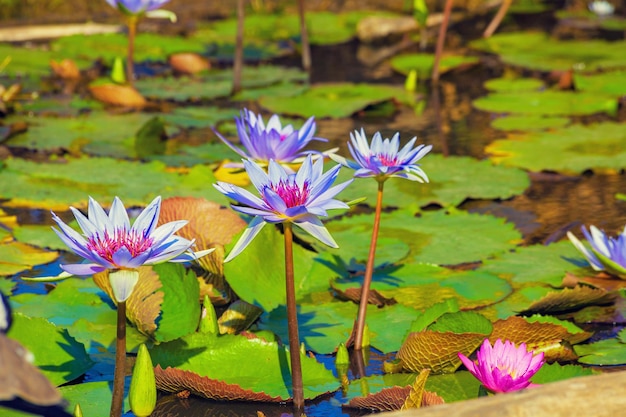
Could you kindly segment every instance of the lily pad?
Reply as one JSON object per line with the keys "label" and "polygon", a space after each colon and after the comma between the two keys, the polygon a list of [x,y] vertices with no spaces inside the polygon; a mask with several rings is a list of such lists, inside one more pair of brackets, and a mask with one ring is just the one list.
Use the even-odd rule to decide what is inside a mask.
{"label": "lily pad", "polygon": [[280,97],[264,96],[258,101],[262,106],[275,113],[307,117],[314,116],[318,118],[338,118],[347,117],[371,105],[387,101],[394,100],[403,103],[411,103],[415,101],[413,95],[400,87],[390,85],[374,84],[329,83],[315,85],[299,96],[287,97]]}
{"label": "lily pad", "polygon": [[[238,385],[241,389],[263,394],[277,402],[288,400],[291,396],[291,380],[288,367],[289,359],[289,352],[275,342],[270,342],[257,338],[250,338],[234,335],[223,335],[219,336],[196,333],[180,339],[155,346],[150,352],[154,365],[162,368],[173,367],[179,370],[192,372],[196,376],[178,381],[180,390],[189,388],[194,381],[200,382],[204,378],[220,381],[225,383]],[[340,385],[330,371],[326,370],[324,366],[313,359],[302,354],[302,366],[304,385],[304,397],[310,399],[336,390]],[[252,401],[256,398],[245,398]],[[162,382],[157,380],[157,386]]]}
{"label": "lily pad", "polygon": [[10,76],[42,76],[49,75],[51,71],[49,62],[52,57],[51,52],[45,48],[40,46],[26,47],[17,47],[4,43],[0,45],[0,55],[4,60],[6,56],[10,59],[9,64],[4,68],[2,72]]}
{"label": "lily pad", "polygon": [[[416,70],[420,79],[426,79],[430,78],[434,61],[434,54],[416,53],[418,54],[405,54],[394,57],[391,61],[391,65],[394,70],[406,75],[412,70]],[[478,57],[454,55],[443,55],[439,64],[439,72],[444,73],[458,67],[479,63]]]}
{"label": "lily pad", "polygon": [[[437,154],[430,154],[420,161],[421,168],[428,174],[430,182],[425,184],[398,178],[392,178],[385,182],[383,194],[383,205],[401,207],[407,210],[414,210],[433,204],[437,204],[444,207],[451,206],[456,206],[468,199],[506,199],[521,193],[531,184],[527,174],[521,170],[504,169],[485,160],[481,161],[468,157],[447,157]],[[356,180],[340,194],[341,198],[349,201],[357,198],[366,197],[365,203],[374,206],[376,201],[377,184],[372,178],[361,178]],[[354,174],[353,170],[343,168],[340,172],[337,182],[345,181]],[[471,180],[467,181],[470,174]]]}
{"label": "lily pad", "polygon": [[484,84],[485,88],[492,91],[510,92],[531,91],[535,91],[543,89],[545,86],[544,82],[535,78],[497,78],[488,80]]}
{"label": "lily pad", "polygon": [[[34,354],[34,363],[55,386],[74,380],[94,365],[86,352],[83,344],[78,342],[68,334],[67,330],[58,327],[43,318],[33,318],[16,313],[13,318],[13,324],[9,332],[8,336],[18,341]],[[47,341],[42,345],[41,340]]]}
{"label": "lily pad", "polygon": [[10,242],[8,243],[0,244],[0,275],[13,275],[19,272],[31,269],[34,266],[51,262],[58,258],[59,254],[58,252],[45,251],[20,242]]}
{"label": "lily pad", "polygon": [[625,41],[610,42],[598,40],[575,40],[561,41],[541,32],[515,32],[498,34],[486,39],[482,39],[471,42],[471,46],[481,50],[499,55],[500,59],[508,64],[544,71],[577,69],[587,71],[592,71],[626,66],[626,57],[623,53],[626,43]]}
{"label": "lily pad", "polygon": [[572,174],[578,174],[590,169],[601,172],[614,172],[622,170],[626,164],[626,150],[623,145],[626,140],[626,131],[621,123],[604,122],[585,126],[577,124],[561,129],[548,132],[533,132],[526,134],[510,135],[508,139],[495,141],[486,148],[486,152],[491,155],[490,159],[495,162],[510,166],[517,166],[533,171],[549,170]]}
{"label": "lily pad", "polygon": [[67,210],[69,205],[80,208],[86,206],[88,195],[101,202],[110,200],[112,195],[117,195],[129,206],[144,205],[156,195],[169,196],[203,196],[217,202],[225,202],[225,196],[206,185],[215,181],[211,170],[205,166],[197,166],[184,173],[171,172],[163,163],[155,161],[144,163],[106,158],[70,158],[52,163],[40,163],[19,159],[8,159],[0,170],[0,197],[9,200],[5,205],[10,206],[31,206],[56,210]]}
{"label": "lily pad", "polygon": [[498,117],[492,121],[491,126],[496,129],[507,131],[533,131],[553,129],[564,127],[570,124],[571,120],[566,117],[546,117],[539,115],[506,115],[508,116]]}
{"label": "lily pad", "polygon": [[574,347],[575,352],[581,357],[577,360],[581,363],[591,365],[619,365],[626,364],[626,345],[617,339],[613,338],[598,341],[593,343],[577,345]]}
{"label": "lily pad", "polygon": [[617,97],[621,97],[626,95],[626,71],[622,70],[623,71],[617,71],[605,72],[597,74],[574,74],[574,83],[577,90],[593,92],[597,94],[604,94]]}
{"label": "lily pad", "polygon": [[[73,410],[78,403],[85,416],[89,415],[93,416],[102,414],[103,410],[109,410],[112,399],[112,392],[111,383],[106,381],[100,381],[98,382],[88,382],[77,384],[67,385],[59,388],[63,397],[69,401],[70,405],[68,409]],[[124,398],[123,406],[123,410],[130,410],[127,393]],[[128,382],[125,387],[128,387]]]}
{"label": "lily pad", "polygon": [[615,115],[618,107],[618,101],[613,97],[595,92],[576,92],[546,90],[538,91],[495,92],[474,100],[473,104],[477,109],[494,113],[513,113],[531,115],[553,116],[558,115],[569,115],[576,116],[589,115],[597,113],[605,113],[609,115]]}

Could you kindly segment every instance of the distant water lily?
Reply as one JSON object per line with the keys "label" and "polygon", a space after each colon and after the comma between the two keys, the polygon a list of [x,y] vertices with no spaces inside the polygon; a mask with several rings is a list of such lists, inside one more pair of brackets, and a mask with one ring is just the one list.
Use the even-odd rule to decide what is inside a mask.
{"label": "distant water lily", "polygon": [[269,161],[268,173],[258,164],[252,160],[243,161],[244,167],[250,178],[260,195],[260,198],[240,187],[219,181],[215,186],[218,190],[242,205],[234,205],[233,209],[255,217],[231,251],[225,261],[229,261],[239,254],[253,239],[260,231],[266,223],[294,223],[328,246],[337,247],[336,243],[318,217],[327,215],[328,209],[348,209],[348,205],[333,198],[350,184],[353,180],[331,187],[337,177],[340,164],[323,174],[323,159],[318,159],[313,163],[311,154],[304,161],[297,173],[290,173],[282,166],[273,160]]}
{"label": "distant water lily", "polygon": [[329,154],[330,158],[343,165],[355,170],[354,176],[363,178],[370,177],[375,179],[378,184],[378,189],[374,222],[370,247],[361,294],[359,309],[353,332],[347,344],[352,345],[358,350],[362,348],[370,286],[373,276],[377,239],[380,226],[384,185],[389,178],[396,177],[424,183],[428,182],[428,178],[417,162],[431,150],[431,145],[426,146],[422,144],[414,147],[417,137],[412,138],[405,146],[400,149],[400,142],[399,133],[395,133],[391,139],[383,139],[380,132],[375,133],[370,145],[363,129],[350,133],[349,150],[355,161],[350,160],[335,154]]}
{"label": "distant water lily", "polygon": [[[245,151],[234,145],[222,136],[219,132],[215,131],[216,135],[233,150],[245,159],[250,159],[263,166],[267,166],[270,160],[282,165],[289,172],[293,172],[289,165],[301,163],[307,155],[314,152],[302,150],[313,140],[322,141],[327,140],[315,136],[316,125],[313,117],[309,118],[300,129],[296,130],[291,124],[283,126],[278,115],[271,116],[266,125],[261,115],[257,115],[250,110],[244,109],[241,113],[241,117],[235,119],[239,139]],[[230,167],[243,167],[243,164],[231,163]]]}
{"label": "distant water lily", "polygon": [[593,269],[597,271],[605,271],[610,274],[626,279],[626,226],[620,235],[614,238],[606,236],[603,232],[596,227],[591,225],[588,232],[584,225],[581,229],[591,248],[588,248],[572,233],[568,231],[567,236],[574,245],[585,257]]}
{"label": "distant water lily", "polygon": [[537,385],[530,382],[531,377],[540,369],[544,362],[544,353],[535,354],[528,351],[526,345],[522,342],[518,348],[510,341],[503,342],[499,338],[492,347],[488,339],[485,339],[477,354],[477,362],[472,361],[460,352],[458,356],[467,369],[490,391],[497,393],[504,393],[519,390]]}
{"label": "distant water lily", "polygon": [[603,0],[594,0],[588,4],[589,10],[595,14],[600,17],[611,16],[614,12],[614,6],[610,2]]}
{"label": "distant water lily", "polygon": [[126,14],[132,15],[136,15],[155,10],[161,7],[171,0],[105,0],[108,4]]}

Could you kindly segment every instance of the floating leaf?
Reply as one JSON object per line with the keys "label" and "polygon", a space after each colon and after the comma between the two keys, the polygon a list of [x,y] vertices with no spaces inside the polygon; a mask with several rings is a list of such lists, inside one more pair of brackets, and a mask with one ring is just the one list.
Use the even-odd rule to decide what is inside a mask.
{"label": "floating leaf", "polygon": [[275,113],[308,117],[312,115],[318,118],[338,118],[347,117],[371,105],[391,100],[395,100],[404,103],[412,103],[414,99],[411,94],[400,87],[390,85],[374,84],[330,83],[315,85],[299,96],[289,97],[280,97],[266,96],[261,98],[259,102],[264,107]]}
{"label": "floating leaf", "polygon": [[[565,128],[548,132],[532,132],[527,134],[511,135],[505,140],[496,140],[486,148],[486,152],[491,155],[490,159],[495,162],[511,166],[516,166],[535,171],[548,170],[576,174],[590,169],[601,172],[615,172],[621,170],[626,164],[626,151],[623,146],[626,135],[623,125],[618,123],[605,122],[591,125],[571,125]],[[541,149],[539,155],[536,149]]]}
{"label": "floating leaf", "polygon": [[574,348],[575,352],[580,356],[577,362],[590,365],[619,365],[626,364],[626,344],[622,343],[617,339],[605,339],[593,343],[577,345]]}
{"label": "floating leaf", "polygon": [[0,46],[0,57],[10,57],[9,65],[2,69],[2,73],[11,76],[18,76],[27,75],[36,77],[48,75],[51,73],[49,64],[52,56],[49,50],[41,46],[36,46],[26,47],[22,46],[18,47],[3,42]]}
{"label": "floating leaf", "polygon": [[400,410],[411,392],[411,386],[407,386],[403,387],[395,387],[385,388],[378,392],[367,396],[368,397],[359,397],[353,398],[343,407],[360,409],[380,412],[383,411],[395,411]]}
{"label": "floating leaf", "polygon": [[[395,56],[390,62],[393,69],[405,75],[406,75],[412,70],[417,70],[420,79],[426,79],[430,78],[434,61],[434,54],[417,53],[415,54],[406,54]],[[439,63],[439,72],[442,74],[455,68],[472,65],[478,63],[478,58],[471,56],[449,55],[443,55]]]}
{"label": "floating leaf", "polygon": [[[87,354],[84,345],[78,342],[68,334],[67,330],[58,327],[43,318],[32,318],[19,313],[14,314],[12,326],[7,335],[18,341],[34,355],[34,364],[39,367],[45,376],[56,386],[75,379],[92,367],[93,363]],[[41,340],[47,341],[42,345]]]}
{"label": "floating leaf", "polygon": [[545,87],[544,81],[534,78],[498,78],[487,80],[484,84],[485,88],[492,91],[518,92],[523,91],[534,91],[542,89]]}
{"label": "floating leaf", "polygon": [[491,322],[481,315],[481,314],[469,311],[458,311],[443,314],[432,324],[428,326],[427,330],[443,333],[447,332],[462,333],[478,333],[486,335],[491,333],[493,328]]}
{"label": "floating leaf", "polygon": [[95,83],[89,86],[89,90],[95,99],[106,104],[130,108],[140,109],[148,105],[146,100],[133,86],[125,85],[103,83]]}
{"label": "floating leaf", "polygon": [[[290,390],[291,384],[288,368],[289,352],[275,342],[270,342],[257,338],[250,339],[242,336],[230,335],[217,336],[196,333],[174,341],[155,346],[150,352],[154,364],[167,371],[161,372],[158,367],[156,372],[157,386],[161,389],[176,392],[186,389],[214,399],[234,399],[254,401],[285,401],[291,398]],[[304,397],[310,399],[338,389],[339,384],[330,371],[313,359],[303,355],[301,358],[304,383]],[[169,366],[177,368],[171,375],[166,374]],[[240,386],[235,392],[232,385]]]}
{"label": "floating leaf", "polygon": [[493,128],[505,131],[537,131],[561,128],[567,126],[572,121],[566,117],[545,117],[541,115],[508,115],[494,119],[491,124]]}
{"label": "floating leaf", "polygon": [[601,304],[606,304],[612,301],[615,296],[601,289],[596,289],[585,286],[578,286],[574,288],[566,288],[562,290],[549,292],[546,296],[530,305],[528,308],[520,313],[527,314],[540,313],[540,314],[564,312],[570,310],[578,309],[588,305]]}
{"label": "floating leaf", "polygon": [[260,317],[263,312],[259,307],[252,305],[241,300],[237,300],[229,305],[229,306],[218,319],[219,331],[222,334],[237,334],[247,329]]}
{"label": "floating leaf", "polygon": [[626,95],[626,71],[622,70],[623,71],[617,71],[605,72],[597,74],[584,74],[574,73],[574,82],[577,90],[594,92],[598,94],[604,94],[619,97]]}
{"label": "floating leaf", "polygon": [[11,242],[0,244],[0,275],[12,275],[25,270],[29,270],[34,266],[51,262],[58,258],[58,252],[45,251],[20,242]]}
{"label": "floating leaf", "polygon": [[167,136],[163,120],[159,117],[153,117],[140,127],[135,136],[135,153],[140,158],[145,158],[154,155],[159,155],[164,153],[166,149],[166,144]]}
{"label": "floating leaf", "polygon": [[567,379],[596,374],[597,372],[590,368],[577,365],[561,365],[557,363],[551,364],[544,364],[532,378],[532,382],[538,384],[543,384]]}
{"label": "floating leaf", "polygon": [[[70,405],[69,409],[73,409],[79,403],[84,416],[94,416],[102,414],[103,410],[109,410],[112,399],[111,381],[100,381],[98,382],[85,382],[78,384],[66,385],[60,388],[63,397],[69,401]],[[129,410],[128,397],[124,397],[123,410]]]}

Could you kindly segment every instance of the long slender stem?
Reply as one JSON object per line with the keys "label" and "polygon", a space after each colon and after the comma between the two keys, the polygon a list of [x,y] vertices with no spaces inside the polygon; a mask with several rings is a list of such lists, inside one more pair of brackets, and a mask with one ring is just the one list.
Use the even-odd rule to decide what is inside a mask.
{"label": "long slender stem", "polygon": [[367,310],[370,287],[373,275],[375,260],[375,256],[381,216],[382,210],[382,204],[384,181],[378,181],[378,189],[375,216],[368,258],[361,294],[358,314],[354,329],[354,349],[361,351]]}
{"label": "long slender stem", "polygon": [[303,69],[308,73],[310,72],[312,63],[311,61],[310,42],[309,44],[308,34],[305,16],[305,0],[298,0],[299,18],[300,22],[301,36],[302,62]]}
{"label": "long slender stem", "polygon": [[126,351],[126,301],[120,301],[117,305],[117,337],[116,342],[115,365],[113,387],[112,402],[110,412],[110,417],[121,417],[123,410],[124,387],[125,377]]}
{"label": "long slender stem", "polygon": [[439,80],[439,65],[444,46],[447,29],[450,18],[453,1],[451,0],[446,0],[444,8],[443,17],[438,36],[434,61],[432,73],[432,83],[437,84]]}
{"label": "long slender stem", "polygon": [[244,34],[245,10],[244,0],[237,0],[237,24],[235,44],[235,51],[233,65],[233,85],[231,93],[234,95],[242,90],[242,74],[244,59],[244,44],[243,46]]}
{"label": "long slender stem", "polygon": [[483,34],[483,38],[490,38],[497,29],[504,18],[508,10],[511,5],[513,0],[504,0],[493,19],[485,30]]}
{"label": "long slender stem", "polygon": [[128,84],[132,86],[134,83],[134,57],[135,41],[137,25],[137,21],[138,21],[136,16],[129,16],[128,19],[128,45],[126,65],[126,80]]}
{"label": "long slender stem", "polygon": [[285,258],[286,294],[289,342],[293,397],[294,408],[301,410],[304,406],[303,386],[300,353],[300,344],[298,327],[293,261],[293,239],[292,224],[287,222],[284,224]]}

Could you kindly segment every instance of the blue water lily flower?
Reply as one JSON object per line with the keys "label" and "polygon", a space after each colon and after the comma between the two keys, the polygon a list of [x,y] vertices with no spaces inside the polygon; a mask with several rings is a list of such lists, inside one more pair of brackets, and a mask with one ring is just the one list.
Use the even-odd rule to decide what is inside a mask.
{"label": "blue water lily flower", "polygon": [[421,182],[428,182],[428,177],[416,162],[426,155],[431,149],[431,145],[426,146],[422,144],[413,148],[417,138],[412,138],[403,148],[399,149],[400,140],[398,132],[390,139],[383,139],[380,132],[375,133],[370,145],[363,130],[350,133],[350,141],[347,143],[354,162],[335,154],[329,154],[330,158],[343,165],[356,170],[354,177],[373,177],[378,181],[383,181],[392,177],[398,177]]}
{"label": "blue water lily flower", "polygon": [[239,254],[252,240],[267,223],[291,222],[297,225],[328,246],[337,247],[336,243],[328,231],[318,217],[327,215],[327,210],[350,208],[347,204],[333,198],[350,184],[351,180],[332,187],[342,165],[337,165],[323,174],[323,159],[319,158],[313,163],[312,156],[308,154],[297,173],[290,173],[282,166],[274,160],[269,160],[268,173],[258,164],[250,159],[243,162],[244,167],[260,196],[260,198],[245,189],[228,183],[220,182],[214,185],[218,190],[241,205],[233,205],[233,209],[249,215],[255,216],[225,260],[227,262]]}
{"label": "blue water lily flower", "polygon": [[74,275],[89,275],[107,270],[135,269],[143,265],[150,265],[166,262],[184,262],[194,260],[211,252],[213,249],[196,253],[190,250],[195,242],[173,234],[187,224],[186,220],[170,222],[157,227],[161,204],[161,198],[157,197],[142,211],[131,227],[129,217],[120,198],[115,198],[108,215],[98,203],[90,197],[87,217],[73,207],[69,207],[83,232],[83,236],[67,225],[53,212],[52,217],[60,229],[52,228],[71,250],[85,259],[87,263],[61,265],[62,270]]}
{"label": "blue water lily flower", "polygon": [[[266,167],[271,159],[284,166],[289,172],[293,172],[288,165],[302,162],[305,156],[316,151],[303,151],[304,147],[314,140],[327,142],[326,139],[315,137],[316,124],[313,117],[309,118],[299,130],[295,130],[291,124],[283,126],[278,115],[271,116],[266,125],[261,115],[257,115],[251,111],[244,109],[241,113],[241,117],[235,119],[239,139],[245,151],[234,145],[214,130],[217,136],[234,151],[244,158],[253,160]],[[243,164],[231,163],[229,167],[243,167]]]}
{"label": "blue water lily flower", "polygon": [[610,274],[626,279],[626,226],[621,234],[614,238],[606,236],[603,232],[596,227],[592,225],[589,232],[584,226],[581,229],[585,237],[591,246],[590,250],[572,233],[568,231],[567,236],[574,245],[586,258],[592,268],[597,271],[605,271]]}
{"label": "blue water lily flower", "polygon": [[158,9],[171,0],[105,0],[108,4],[126,14],[133,15],[137,15],[141,14]]}

